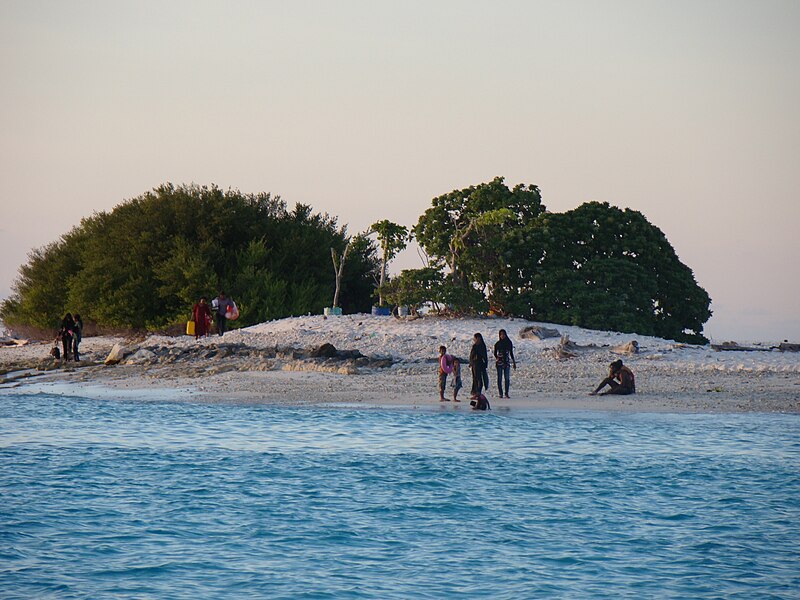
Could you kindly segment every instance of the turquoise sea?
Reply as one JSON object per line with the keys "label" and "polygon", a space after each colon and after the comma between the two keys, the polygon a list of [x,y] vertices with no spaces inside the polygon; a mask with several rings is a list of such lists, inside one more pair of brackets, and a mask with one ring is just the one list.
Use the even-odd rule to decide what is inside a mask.
{"label": "turquoise sea", "polygon": [[0,405],[0,598],[669,598],[800,598],[800,417],[793,415],[704,415],[518,411],[486,413],[446,410],[303,408],[98,399],[2,391]]}

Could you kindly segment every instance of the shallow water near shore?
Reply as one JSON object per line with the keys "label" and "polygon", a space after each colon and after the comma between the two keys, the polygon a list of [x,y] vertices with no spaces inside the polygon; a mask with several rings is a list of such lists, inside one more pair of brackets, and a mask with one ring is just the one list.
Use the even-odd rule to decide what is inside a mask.
{"label": "shallow water near shore", "polygon": [[192,597],[339,598],[708,597],[797,598],[800,588],[800,417],[793,415],[722,415],[549,412],[473,413],[469,411],[304,408],[140,401],[16,393],[0,395],[0,594],[3,598]]}

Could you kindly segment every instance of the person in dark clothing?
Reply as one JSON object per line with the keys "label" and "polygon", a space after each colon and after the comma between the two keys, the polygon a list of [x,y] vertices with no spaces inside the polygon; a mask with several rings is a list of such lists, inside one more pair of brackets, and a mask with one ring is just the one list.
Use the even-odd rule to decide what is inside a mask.
{"label": "person in dark clothing", "polygon": [[76,313],[74,316],[73,340],[72,344],[73,350],[73,358],[76,362],[80,361],[79,352],[79,345],[82,339],[83,322],[80,315]]}
{"label": "person in dark clothing", "polygon": [[488,388],[489,383],[487,370],[488,364],[488,355],[486,346],[481,333],[476,333],[473,338],[473,345],[470,352],[469,361],[472,377],[472,382],[471,399],[477,399],[483,390]]}
{"label": "person in dark clothing", "polygon": [[63,351],[63,357],[65,361],[68,361],[72,355],[72,351],[73,335],[75,324],[71,313],[67,313],[62,321],[59,333],[61,339]]}
{"label": "person in dark clothing", "polygon": [[488,400],[482,392],[476,399],[470,401],[470,405],[473,410],[479,410],[483,411],[487,410],[491,410],[490,404]]}
{"label": "person in dark clothing", "polygon": [[215,316],[216,320],[217,332],[220,336],[224,335],[227,325],[227,319],[226,314],[233,305],[232,301],[226,297],[225,291],[221,291],[218,297],[212,301],[212,306],[215,310]]}
{"label": "person in dark clothing", "polygon": [[[516,371],[516,363],[513,351],[513,344],[507,335],[506,330],[502,329],[499,332],[499,339],[494,346],[494,355],[496,363],[497,375],[497,382],[500,399],[504,397],[509,398],[510,377],[510,373],[512,366]],[[505,384],[503,387],[503,379],[505,379]]]}
{"label": "person in dark clothing", "polygon": [[[623,365],[623,361],[618,359],[610,364],[609,376],[602,381],[598,386],[590,395],[610,395],[627,395],[635,393],[635,379],[631,370],[627,367]],[[607,384],[611,389],[601,393],[600,392]]]}

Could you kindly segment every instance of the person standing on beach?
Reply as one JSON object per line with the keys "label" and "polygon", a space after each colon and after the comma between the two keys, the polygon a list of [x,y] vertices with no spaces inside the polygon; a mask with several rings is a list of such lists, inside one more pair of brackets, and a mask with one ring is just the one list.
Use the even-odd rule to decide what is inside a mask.
{"label": "person standing on beach", "polygon": [[232,301],[227,297],[224,291],[220,291],[219,296],[212,301],[212,305],[215,309],[216,313],[216,317],[217,333],[221,336],[226,332],[227,319],[226,314],[233,305]]}
{"label": "person standing on beach", "polygon": [[453,357],[453,368],[452,372],[453,378],[453,402],[461,402],[458,398],[458,392],[463,386],[461,375],[460,359]]}
{"label": "person standing on beach", "polygon": [[489,382],[487,370],[488,364],[488,354],[486,345],[480,333],[475,333],[473,339],[473,345],[470,352],[469,361],[472,377],[472,382],[471,399],[476,399],[480,396],[483,389],[488,389]]}
{"label": "person standing on beach", "polygon": [[208,335],[212,318],[211,311],[207,301],[206,297],[201,297],[199,301],[195,303],[192,309],[192,319],[195,323],[195,340]]}
{"label": "person standing on beach", "polygon": [[609,376],[602,381],[594,391],[589,394],[593,396],[596,395],[607,385],[611,388],[605,392],[600,393],[600,395],[624,395],[635,394],[635,379],[631,370],[627,367],[623,365],[623,361],[619,359],[610,364]]}
{"label": "person standing on beach", "polygon": [[79,345],[82,339],[82,335],[83,325],[82,319],[80,315],[76,313],[73,318],[74,323],[73,334],[73,340],[72,344],[73,348],[73,358],[76,362],[80,361],[79,352]]}
{"label": "person standing on beach", "polygon": [[68,361],[72,353],[73,332],[75,325],[72,314],[71,313],[67,313],[62,321],[59,333],[61,339],[63,351],[63,357],[65,361]]}
{"label": "person standing on beach", "polygon": [[446,389],[447,377],[452,370],[452,357],[447,352],[445,346],[439,346],[439,382],[440,402],[446,401],[444,394]]}
{"label": "person standing on beach", "polygon": [[[510,377],[510,373],[512,366],[516,371],[516,363],[513,351],[513,344],[508,337],[505,329],[500,329],[499,334],[499,339],[494,346],[494,355],[496,363],[497,375],[497,383],[500,398],[509,398]],[[505,384],[503,387],[503,379],[505,379]]]}

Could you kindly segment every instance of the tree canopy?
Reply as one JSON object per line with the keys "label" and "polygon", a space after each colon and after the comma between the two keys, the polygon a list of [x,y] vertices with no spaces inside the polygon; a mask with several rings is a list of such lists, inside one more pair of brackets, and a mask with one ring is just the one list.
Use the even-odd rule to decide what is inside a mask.
{"label": "tree canopy", "polygon": [[[434,198],[412,231],[438,268],[450,268],[451,285],[424,286],[431,294],[429,301],[446,303],[458,311],[480,306],[481,300],[497,313],[594,328],[652,335],[689,342],[707,342],[702,334],[703,324],[711,317],[709,295],[696,282],[692,272],[679,258],[663,233],[636,210],[614,208],[607,203],[590,202],[565,213],[547,213],[536,185],[518,185],[509,190],[502,178]],[[392,291],[407,290],[416,276],[408,271],[403,278],[404,285]]]}
{"label": "tree canopy", "polygon": [[[166,184],[116,207],[113,211],[94,214],[54,243],[30,253],[28,263],[22,266],[11,297],[0,306],[0,317],[10,325],[20,324],[46,328],[54,327],[66,311],[78,312],[86,319],[102,326],[156,329],[184,320],[199,296],[213,297],[223,289],[240,307],[242,325],[321,310],[328,305],[335,281],[328,262],[331,247],[341,253],[349,238],[333,217],[313,213],[309,206],[299,204],[290,212],[281,199],[267,193],[255,195],[217,188]],[[374,244],[362,236],[350,249],[342,285],[342,308],[347,311],[369,311],[378,264]]]}
{"label": "tree canopy", "polygon": [[413,231],[418,242],[437,264],[449,266],[454,289],[448,292],[457,296],[475,296],[469,290],[480,290],[492,307],[502,306],[510,295],[515,294],[513,269],[516,255],[520,253],[517,233],[530,225],[545,209],[541,202],[540,190],[534,185],[518,185],[511,189],[506,186],[503,178],[498,177],[490,182],[451,192],[433,199],[432,205],[419,219]]}
{"label": "tree canopy", "polygon": [[[704,343],[703,325],[711,316],[709,296],[678,257],[663,232],[636,211],[593,201],[561,214],[546,211],[538,186],[522,184],[509,188],[500,176],[492,181],[435,197],[411,231],[428,257],[426,268],[407,270],[387,280],[384,266],[406,245],[407,228],[386,220],[378,221],[366,232],[352,237],[327,214],[314,214],[310,206],[298,204],[291,212],[279,197],[206,187],[165,185],[116,207],[113,211],[94,214],[54,243],[33,251],[15,283],[14,294],[0,305],[0,316],[8,325],[56,326],[65,311],[80,312],[85,319],[103,326],[158,329],[184,320],[192,304],[202,295],[209,297],[224,289],[239,304],[242,326],[292,315],[321,312],[336,289],[343,312],[368,312],[378,281],[381,300],[418,307],[427,302],[461,313],[492,312],[525,318]],[[330,259],[347,255],[339,287]]]}

